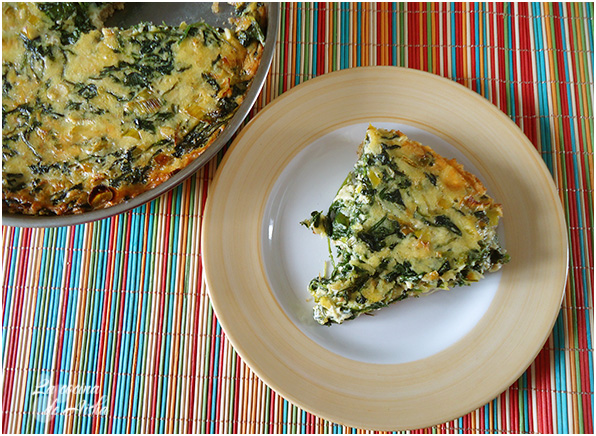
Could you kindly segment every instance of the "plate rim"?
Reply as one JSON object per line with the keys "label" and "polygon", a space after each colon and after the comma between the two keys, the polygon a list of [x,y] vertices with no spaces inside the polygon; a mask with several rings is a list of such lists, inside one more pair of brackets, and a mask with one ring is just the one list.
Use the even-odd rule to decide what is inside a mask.
{"label": "plate rim", "polygon": [[[220,285],[215,285],[217,278],[212,275],[210,253],[213,245],[209,241],[211,223],[215,200],[216,191],[231,158],[236,158],[235,149],[261,120],[289,99],[295,99],[308,92],[311,88],[321,87],[324,82],[345,79],[349,76],[365,76],[377,73],[415,76],[450,87],[471,99],[498,118],[500,123],[506,124],[523,145],[523,151],[530,154],[537,169],[548,184],[540,188],[553,196],[554,212],[558,219],[558,242],[564,246],[563,261],[557,265],[564,270],[557,277],[557,303],[552,305],[553,312],[546,329],[542,332],[540,344],[534,344],[533,351],[524,364],[511,371],[506,383],[501,383],[501,390],[485,393],[480,400],[475,400],[476,407],[480,407],[511,385],[527,368],[539,353],[551,332],[557,317],[564,294],[568,270],[569,249],[566,234],[566,224],[565,217],[552,176],[538,152],[516,124],[505,114],[479,94],[450,79],[422,71],[399,67],[371,66],[373,67],[360,67],[332,72],[309,80],[293,88],[279,97],[257,114],[236,138],[218,168],[211,184],[204,213],[204,219],[201,234],[201,245],[202,259],[206,282],[211,301],[219,321],[232,345],[252,370],[267,384],[286,398],[305,410],[329,420],[352,426],[377,430],[405,430],[426,427],[456,418],[475,409],[471,408],[460,409],[450,414],[448,419],[430,420],[418,426],[394,424],[389,426],[385,424],[376,425],[348,417],[319,410],[302,400],[299,396],[285,390],[276,378],[259,366],[244,345],[230,333],[230,324],[226,310],[216,289]],[[274,304],[287,321],[299,330],[286,315],[274,296]],[[373,365],[404,366],[404,364],[368,364],[360,362],[365,365]],[[271,193],[271,186],[264,201],[267,201]],[[280,174],[289,161],[281,165]],[[457,148],[464,152],[459,146],[450,141]],[[258,257],[262,256],[260,245]],[[294,152],[294,157],[301,149]],[[262,219],[263,210],[259,215]],[[491,307],[497,303],[493,301]]]}

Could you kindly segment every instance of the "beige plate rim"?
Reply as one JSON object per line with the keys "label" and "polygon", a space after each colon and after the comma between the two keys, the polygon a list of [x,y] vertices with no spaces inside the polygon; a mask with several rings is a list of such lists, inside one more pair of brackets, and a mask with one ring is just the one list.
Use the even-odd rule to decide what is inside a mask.
{"label": "beige plate rim", "polygon": [[[448,79],[425,72],[398,67],[361,67],[330,73],[305,82],[273,101],[240,132],[215,175],[207,200],[202,231],[201,251],[206,281],[213,307],[228,339],[246,363],[265,383],[296,405],[327,420],[354,427],[378,430],[403,430],[427,427],[457,418],[487,403],[513,383],[531,364],[551,332],[562,302],[567,273],[568,251],[564,213],[552,177],[535,148],[513,121],[480,95]],[[421,360],[397,364],[375,364],[359,362],[338,355],[316,344],[295,326],[278,303],[268,283],[262,257],[260,234],[265,205],[279,175],[298,153],[316,139],[340,127],[370,120],[393,121],[424,129],[444,139],[464,153],[481,173],[505,212],[506,246],[513,260],[504,267],[498,290],[485,315],[467,335],[447,349]]]}

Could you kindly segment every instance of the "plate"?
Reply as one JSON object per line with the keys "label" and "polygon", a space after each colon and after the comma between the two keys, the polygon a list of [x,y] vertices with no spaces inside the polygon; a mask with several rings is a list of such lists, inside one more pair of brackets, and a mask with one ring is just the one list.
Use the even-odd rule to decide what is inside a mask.
{"label": "plate", "polygon": [[[241,125],[253,106],[265,81],[273,56],[279,22],[279,5],[275,3],[267,3],[268,23],[265,44],[260,65],[244,100],[225,128],[207,150],[196,158],[192,163],[158,186],[135,197],[130,200],[111,207],[73,215],[51,216],[32,216],[2,212],[3,225],[21,227],[51,227],[75,225],[106,218],[134,209],[166,193],[190,177],[216,155],[231,138]],[[123,11],[118,11],[106,21],[106,26],[130,26],[145,21],[178,25],[184,21],[190,23],[202,20],[214,26],[226,26],[228,18],[232,16],[233,7],[223,2],[220,6],[220,11],[216,13],[212,11],[212,3],[163,3],[128,3]]]}
{"label": "plate", "polygon": [[[202,256],[209,295],[219,320],[234,348],[265,383],[299,407],[336,423],[374,430],[406,430],[426,427],[457,418],[487,403],[513,383],[529,366],[549,336],[561,305],[566,278],[568,253],[564,215],[552,178],[535,148],[511,120],[481,96],[456,83],[428,73],[396,67],[362,67],[327,74],[311,80],[282,95],[257,115],[236,138],[215,176],[206,205],[202,235]],[[492,196],[503,205],[504,215],[499,233],[513,261],[478,284],[397,303],[376,313],[340,325],[318,326],[309,318],[312,306],[307,289],[308,281],[319,273],[329,255],[326,242],[298,224],[314,210],[326,210],[346,174],[356,161],[356,150],[369,122],[380,127],[397,127],[416,140],[426,143],[447,157],[454,157],[484,182]]]}

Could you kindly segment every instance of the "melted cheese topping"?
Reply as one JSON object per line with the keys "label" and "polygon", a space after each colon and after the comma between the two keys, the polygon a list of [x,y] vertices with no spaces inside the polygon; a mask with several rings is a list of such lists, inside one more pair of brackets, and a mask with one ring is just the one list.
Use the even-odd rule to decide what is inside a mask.
{"label": "melted cheese topping", "polygon": [[445,159],[429,148],[407,138],[403,133],[377,129],[371,126],[361,147],[361,156],[331,205],[327,215],[316,212],[305,223],[316,232],[328,236],[338,248],[339,258],[330,277],[318,277],[311,282],[309,289],[315,299],[315,319],[322,324],[333,322],[339,323],[401,299],[479,280],[485,272],[497,269],[509,259],[500,246],[495,233],[502,208],[488,196],[482,183],[454,160]]}
{"label": "melted cheese topping", "polygon": [[55,7],[27,3],[3,5],[3,206],[12,212],[32,214],[52,214],[75,213],[117,204],[159,184],[193,160],[212,142],[241,103],[255,73],[262,50],[262,35],[259,22],[262,11],[254,6],[243,6],[245,14],[238,17],[235,31],[215,29],[203,23],[173,27],[143,24],[128,29],[102,28],[101,19],[106,10],[90,4],[64,4]]}

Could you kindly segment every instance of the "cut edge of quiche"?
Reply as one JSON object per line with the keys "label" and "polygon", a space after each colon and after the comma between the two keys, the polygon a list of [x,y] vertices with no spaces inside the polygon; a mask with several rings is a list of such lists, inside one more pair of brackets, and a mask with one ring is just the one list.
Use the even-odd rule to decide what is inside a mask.
{"label": "cut edge of quiche", "polygon": [[485,273],[497,270],[510,259],[497,238],[497,228],[503,208],[490,197],[481,181],[453,159],[445,159],[430,148],[410,139],[400,131],[378,129],[370,125],[359,149],[359,158],[337,193],[326,214],[317,210],[301,223],[316,233],[328,238],[336,248],[337,256],[331,255],[332,271],[315,278],[309,283],[309,292],[314,298],[313,318],[322,325],[344,322],[409,297],[416,297],[456,286],[468,285],[483,278]]}

